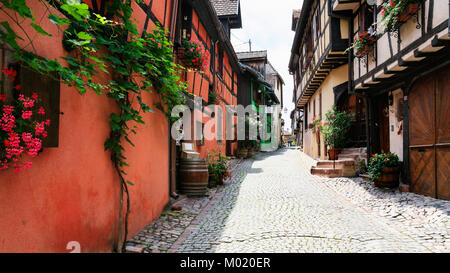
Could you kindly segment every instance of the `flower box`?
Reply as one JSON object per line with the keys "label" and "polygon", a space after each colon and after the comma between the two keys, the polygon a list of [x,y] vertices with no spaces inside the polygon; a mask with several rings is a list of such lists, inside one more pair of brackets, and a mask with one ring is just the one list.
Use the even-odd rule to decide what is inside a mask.
{"label": "flower box", "polygon": [[400,171],[399,167],[386,167],[381,170],[381,174],[375,181],[375,186],[380,188],[389,189],[393,189],[398,187],[399,185],[399,171]]}
{"label": "flower box", "polygon": [[419,4],[417,3],[412,3],[408,5],[407,8],[400,13],[397,19],[398,22],[405,22],[407,21],[418,12],[419,8]]}

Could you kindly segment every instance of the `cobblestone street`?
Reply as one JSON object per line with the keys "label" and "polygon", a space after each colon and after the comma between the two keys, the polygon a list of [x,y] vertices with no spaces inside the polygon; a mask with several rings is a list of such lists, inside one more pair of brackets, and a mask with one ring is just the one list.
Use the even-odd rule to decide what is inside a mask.
{"label": "cobblestone street", "polygon": [[[144,247],[146,252],[227,252],[275,252],[280,253],[292,252],[296,253],[333,252],[446,252],[448,244],[445,239],[449,233],[448,224],[443,217],[448,217],[448,213],[440,218],[440,248],[422,239],[429,236],[430,230],[424,231],[416,230],[412,232],[406,227],[409,222],[400,222],[373,212],[361,203],[355,203],[341,190],[342,194],[320,178],[312,176],[309,172],[310,162],[301,156],[301,151],[290,149],[283,149],[273,153],[259,154],[241,163],[234,171],[233,178],[222,188],[208,198],[195,201],[203,203],[191,217],[187,211],[175,220],[184,221],[184,225],[176,230],[176,235],[170,239],[170,243],[163,248],[153,247],[145,243],[151,238],[159,238],[161,233],[155,234],[151,232],[156,224],[151,225],[132,240],[134,246]],[[166,217],[159,226],[170,228],[172,221]],[[447,206],[450,202],[438,201]],[[200,207],[204,209],[200,214]]]}

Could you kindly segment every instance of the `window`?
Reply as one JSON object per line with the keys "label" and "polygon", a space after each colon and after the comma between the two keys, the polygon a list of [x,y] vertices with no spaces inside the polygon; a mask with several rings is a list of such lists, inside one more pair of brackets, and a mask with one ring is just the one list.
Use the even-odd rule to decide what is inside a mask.
{"label": "window", "polygon": [[223,49],[220,43],[218,45],[218,72],[220,76],[223,76],[223,60],[224,56],[223,53],[224,55]]}
{"label": "window", "polygon": [[[201,138],[201,139],[196,141],[197,146],[201,146],[204,145],[204,123],[203,123],[200,121],[196,121],[196,130],[200,130]],[[198,129],[199,128],[201,129]]]}
{"label": "window", "polygon": [[177,40],[181,45],[181,39],[187,39],[188,35],[189,37],[191,33],[192,23],[192,16],[193,10],[192,8],[187,1],[183,1],[182,3],[181,12],[179,20],[181,20],[178,22],[181,22],[179,26],[179,32],[177,36]]}
{"label": "window", "polygon": [[305,129],[308,129],[308,114],[309,110],[308,112],[307,107],[308,109],[310,108],[310,104],[308,102],[308,106],[309,107],[305,106],[304,111],[304,115]]}
{"label": "window", "polygon": [[368,4],[366,3],[365,3],[361,5],[359,12],[359,28],[360,34],[367,32],[374,22],[374,10],[373,6],[366,5]]}
{"label": "window", "polygon": [[210,70],[213,74],[215,67],[215,55],[216,57],[215,50],[215,42],[211,40],[210,45]]}
{"label": "window", "polygon": [[[60,83],[57,79],[59,75],[55,74],[49,76],[43,75],[33,70],[18,62],[13,62],[11,58],[12,53],[8,50],[0,48],[0,56],[2,56],[1,65],[3,67],[11,68],[18,72],[14,82],[11,82],[2,78],[0,89],[0,93],[7,95],[8,100],[18,99],[19,94],[22,94],[28,97],[31,97],[33,93],[37,93],[39,97],[39,101],[36,105],[38,107],[42,106],[46,111],[44,118],[51,121],[50,125],[47,130],[48,134],[43,143],[43,147],[58,147],[59,143],[59,127],[60,105]],[[16,86],[20,84],[20,92],[12,87]]]}

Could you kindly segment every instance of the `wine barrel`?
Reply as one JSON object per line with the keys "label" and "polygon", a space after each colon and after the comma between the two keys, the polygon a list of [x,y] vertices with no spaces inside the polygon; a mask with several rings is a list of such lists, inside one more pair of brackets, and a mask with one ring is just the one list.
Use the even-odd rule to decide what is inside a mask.
{"label": "wine barrel", "polygon": [[185,194],[192,196],[202,196],[206,194],[209,179],[208,166],[206,159],[180,159],[179,164],[180,191]]}

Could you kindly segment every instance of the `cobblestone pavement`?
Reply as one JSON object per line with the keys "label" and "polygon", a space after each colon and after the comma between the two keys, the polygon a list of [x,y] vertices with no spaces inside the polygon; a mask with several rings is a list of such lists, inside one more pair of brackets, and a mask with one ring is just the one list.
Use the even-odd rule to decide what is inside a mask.
{"label": "cobblestone pavement", "polygon": [[308,162],[303,162],[297,150],[284,149],[270,154],[260,154],[251,160],[246,160],[231,180],[216,197],[216,201],[176,250],[180,252],[243,252],[247,253],[260,252],[429,252],[433,250],[407,234],[393,227],[391,222],[359,208],[333,192],[316,178],[309,174]]}
{"label": "cobblestone pavement", "polygon": [[[159,253],[168,252],[179,239],[184,235],[186,230],[204,210],[218,192],[221,192],[222,186],[209,189],[205,197],[188,198],[187,196],[182,195],[176,200],[172,199],[170,204],[160,217],[142,230],[142,231],[127,242],[127,251],[132,252]],[[238,159],[232,159],[230,162],[230,169],[232,173],[234,171],[239,167],[242,160]],[[178,206],[183,209],[180,211],[172,211],[171,206]]]}
{"label": "cobblestone pavement", "polygon": [[327,186],[343,196],[352,203],[390,221],[392,226],[409,234],[421,243],[435,252],[443,252],[450,253],[450,202],[423,196],[412,193],[402,193],[397,190],[393,190],[387,191],[376,188],[372,183],[361,178],[337,178],[333,179],[322,179]]}

